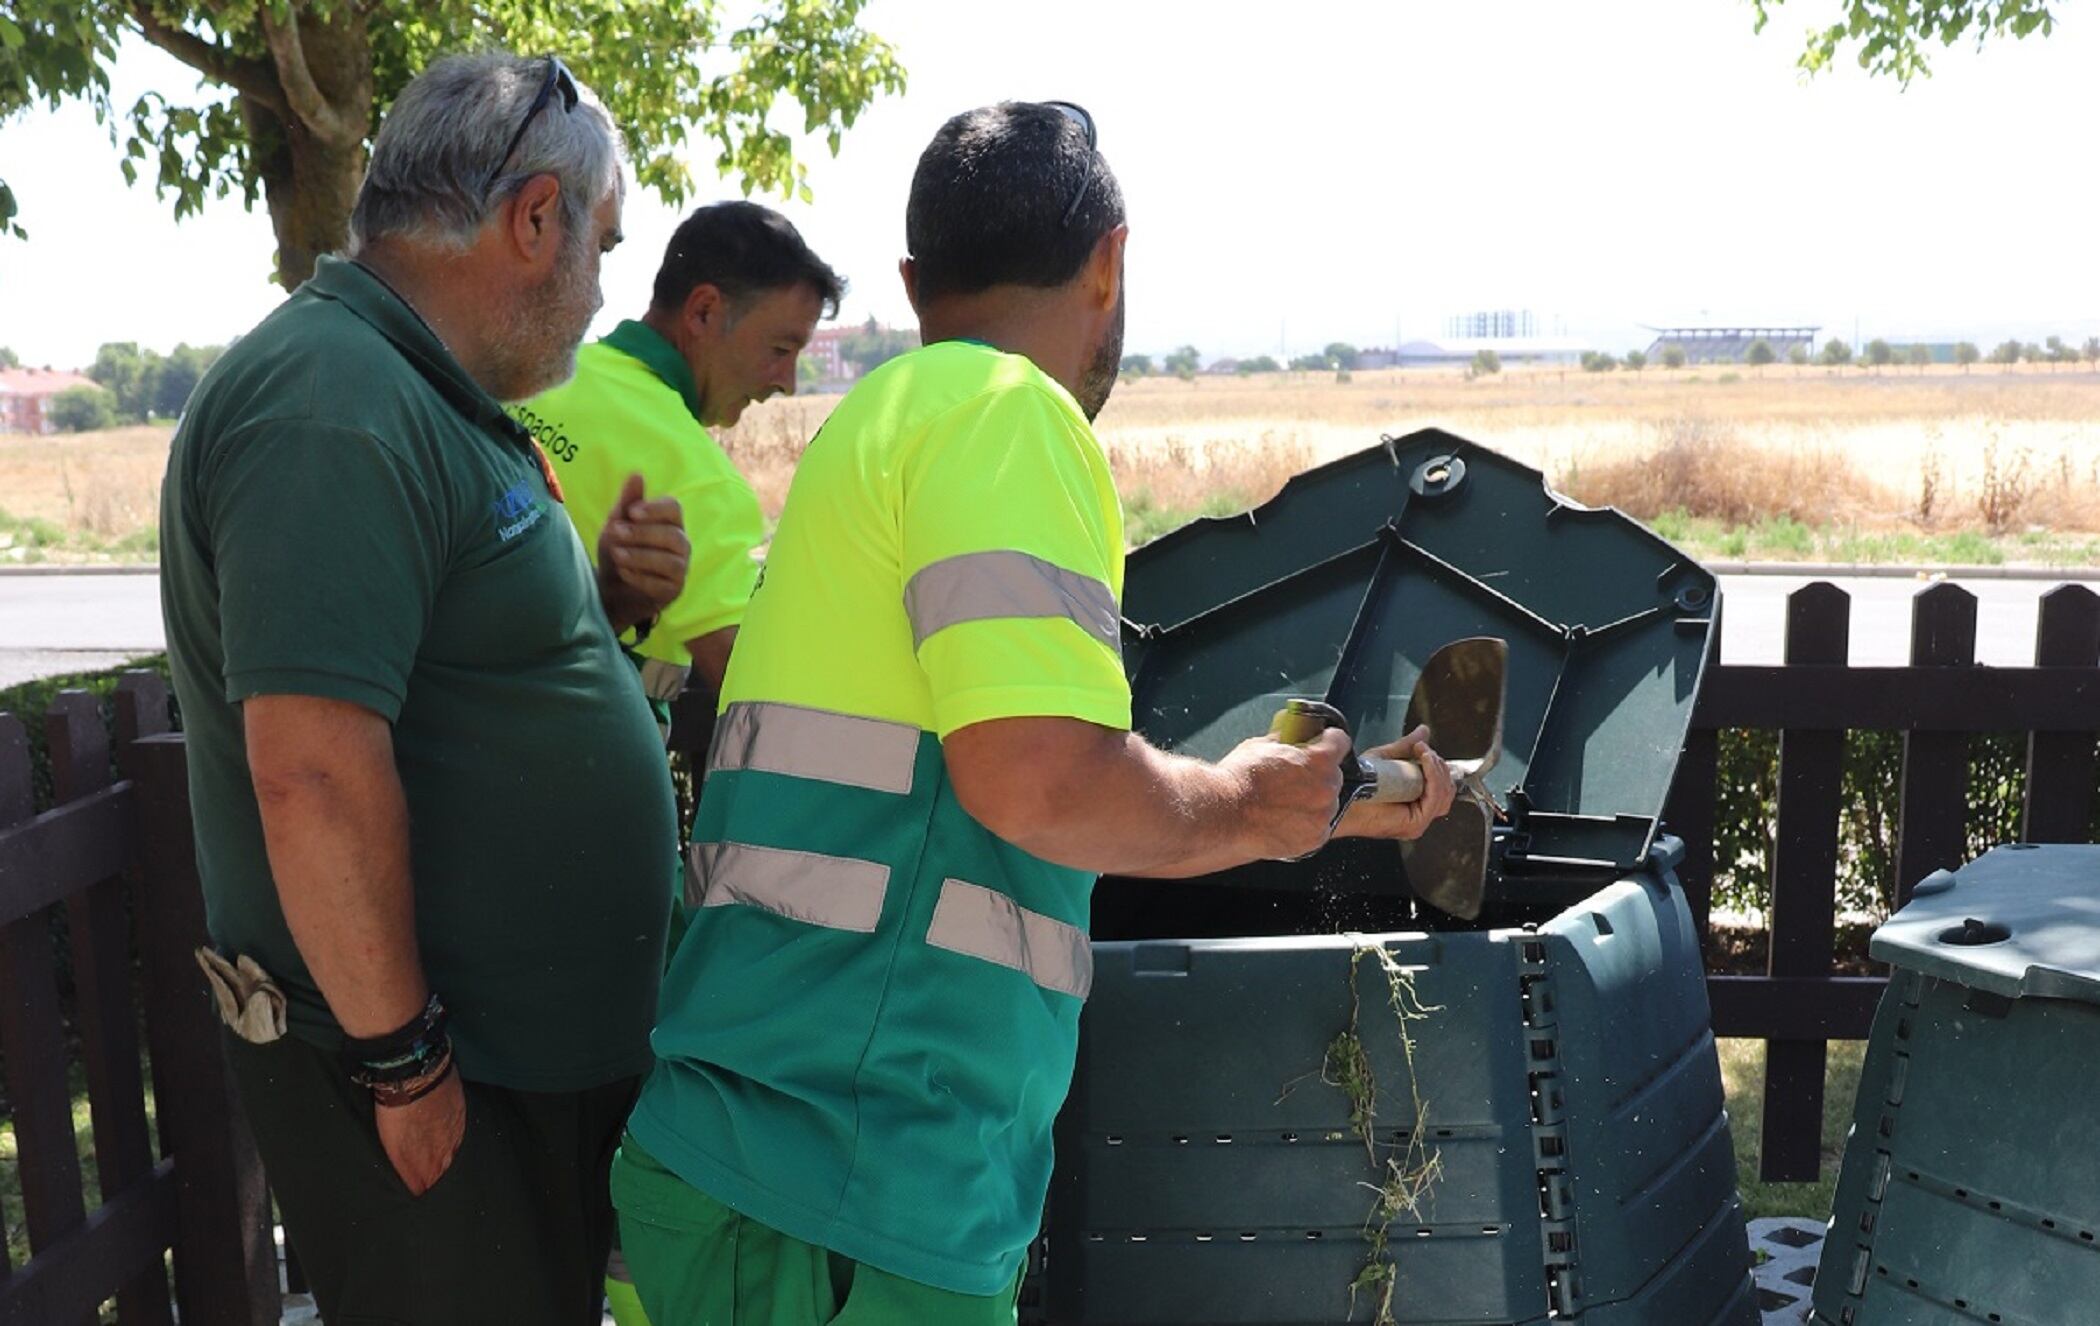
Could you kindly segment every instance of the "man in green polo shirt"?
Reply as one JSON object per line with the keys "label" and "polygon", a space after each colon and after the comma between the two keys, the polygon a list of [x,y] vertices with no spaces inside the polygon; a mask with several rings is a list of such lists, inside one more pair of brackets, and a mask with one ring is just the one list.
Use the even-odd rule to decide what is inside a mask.
{"label": "man in green polo shirt", "polygon": [[[1069,1086],[1092,955],[1085,927],[1096,874],[1188,876],[1318,848],[1336,806],[1346,737],[1332,731],[1308,748],[1250,739],[1217,765],[1159,752],[1134,733],[1120,648],[1123,531],[1115,488],[1091,423],[1116,381],[1123,319],[1124,203],[1083,111],[1071,105],[1006,103],[953,118],[921,156],[910,193],[904,278],[926,346],[873,371],[840,403],[806,453],[732,656],[686,873],[690,927],[666,976],[653,1072],[635,1108],[612,1180],[626,1257],[655,1326],[1010,1326],[1025,1250],[1039,1226],[1051,1165],[1051,1126]],[[1413,837],[1451,804],[1450,776],[1418,731],[1392,749],[1422,761],[1429,790],[1418,806],[1353,809],[1343,833]]]}
{"label": "man in green polo shirt", "polygon": [[163,600],[174,679],[185,721],[196,839],[218,990],[243,1016],[227,1054],[290,1238],[328,1322],[596,1326],[612,1219],[605,1173],[648,1052],[676,865],[673,800],[655,727],[614,631],[661,610],[682,584],[688,552],[675,502],[628,497],[600,536],[595,573],[530,438],[499,406],[560,381],[599,302],[598,260],[620,237],[619,142],[610,119],[557,61],[488,53],[439,61],[409,84],[386,115],[352,217],[352,260],[321,259],[315,276],[216,363],[173,441],[163,493]]}
{"label": "man in green polo shirt", "polygon": [[734,200],[697,209],[674,231],[656,277],[649,310],[579,352],[572,379],[513,408],[549,457],[565,491],[565,506],[587,548],[593,545],[628,476],[640,472],[652,491],[679,501],[694,552],[684,589],[632,648],[651,700],[665,706],[683,690],[690,670],[710,694],[718,692],[736,630],[757,578],[756,550],[764,538],[763,516],[751,488],[706,430],[733,425],[748,404],[794,391],[797,360],[820,317],[835,314],[844,284],[781,214],[754,203]]}

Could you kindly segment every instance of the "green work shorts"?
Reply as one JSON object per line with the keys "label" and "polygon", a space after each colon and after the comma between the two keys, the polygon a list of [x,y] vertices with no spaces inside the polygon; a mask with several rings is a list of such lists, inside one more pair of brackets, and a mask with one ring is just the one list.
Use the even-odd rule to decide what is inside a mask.
{"label": "green work shorts", "polygon": [[989,1297],[958,1294],[899,1277],[791,1237],[746,1218],[680,1179],[643,1150],[629,1133],[615,1159],[611,1184],[623,1254],[652,1326],[1015,1326],[1019,1279],[1012,1290]]}

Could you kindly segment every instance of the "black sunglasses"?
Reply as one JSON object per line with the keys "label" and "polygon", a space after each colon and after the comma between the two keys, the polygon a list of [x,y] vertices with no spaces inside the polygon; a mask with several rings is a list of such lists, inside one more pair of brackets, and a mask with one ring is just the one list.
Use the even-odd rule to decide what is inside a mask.
{"label": "black sunglasses", "polygon": [[1087,195],[1090,186],[1093,162],[1098,143],[1095,121],[1088,111],[1075,103],[1064,101],[1050,101],[1043,104],[1058,111],[1080,127],[1084,134],[1088,151],[1085,169],[1079,188],[1063,216],[1060,228],[1069,228]]}
{"label": "black sunglasses", "polygon": [[579,100],[578,87],[573,76],[557,55],[547,57],[547,71],[543,82],[492,171],[484,188],[484,194],[491,192],[504,173],[504,169],[537,115],[548,105],[558,91],[562,100],[564,113],[573,112]]}

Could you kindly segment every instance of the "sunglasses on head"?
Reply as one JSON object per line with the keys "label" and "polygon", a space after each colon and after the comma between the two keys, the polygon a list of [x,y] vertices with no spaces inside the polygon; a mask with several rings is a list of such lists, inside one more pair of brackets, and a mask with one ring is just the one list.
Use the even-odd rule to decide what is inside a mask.
{"label": "sunglasses on head", "polygon": [[1083,132],[1088,150],[1085,168],[1081,182],[1061,221],[1061,228],[1069,228],[1085,198],[1090,187],[1093,162],[1099,144],[1095,122],[1089,111],[1075,103],[1064,101],[1050,101],[1043,104],[1058,111],[1078,126]]}
{"label": "sunglasses on head", "polygon": [[504,169],[536,117],[559,92],[564,113],[573,112],[579,100],[578,86],[572,74],[558,56],[548,55],[544,80],[488,178],[484,193],[491,192],[504,173]]}

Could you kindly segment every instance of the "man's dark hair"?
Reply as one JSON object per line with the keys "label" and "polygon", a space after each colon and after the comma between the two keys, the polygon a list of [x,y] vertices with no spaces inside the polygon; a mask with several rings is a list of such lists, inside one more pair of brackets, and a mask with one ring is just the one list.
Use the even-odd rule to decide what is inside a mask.
{"label": "man's dark hair", "polygon": [[942,126],[917,163],[907,209],[907,247],[915,265],[919,299],[972,293],[1003,284],[1048,288],[1065,284],[1078,274],[1101,237],[1125,221],[1124,199],[1113,175],[1076,118],[1048,104],[1009,102],[957,115]]}
{"label": "man's dark hair", "polygon": [[846,285],[842,278],[812,251],[793,224],[775,210],[747,201],[729,201],[698,208],[682,222],[672,236],[653,286],[653,303],[656,308],[676,311],[697,286],[711,283],[735,306],[752,296],[799,285],[811,286],[823,300],[825,318],[836,315]]}

